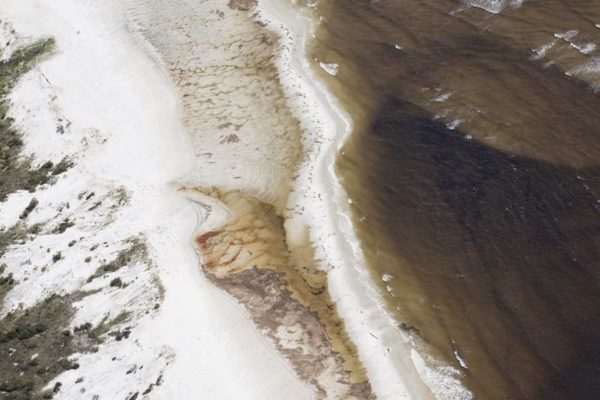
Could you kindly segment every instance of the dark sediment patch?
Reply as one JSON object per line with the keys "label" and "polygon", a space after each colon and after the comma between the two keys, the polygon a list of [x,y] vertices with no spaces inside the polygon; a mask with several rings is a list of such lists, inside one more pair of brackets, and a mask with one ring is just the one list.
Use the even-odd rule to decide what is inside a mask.
{"label": "dark sediment patch", "polygon": [[354,347],[347,336],[342,322],[326,289],[325,274],[308,267],[306,261],[301,268],[294,264],[286,243],[282,219],[275,214],[274,208],[251,197],[238,192],[222,193],[211,189],[208,194],[222,201],[233,214],[232,218],[221,228],[201,234],[196,239],[197,248],[202,257],[203,267],[207,277],[217,286],[237,299],[245,306],[254,322],[264,335],[271,339],[280,353],[286,357],[302,379],[314,386],[318,398],[372,399],[371,389],[358,358]]}
{"label": "dark sediment patch", "polygon": [[[289,360],[300,377],[315,386],[319,398],[334,398],[319,382],[317,378],[324,373],[324,369],[328,368],[327,359],[332,359],[341,366],[344,362],[336,353],[332,346],[332,340],[318,314],[292,297],[290,291],[286,289],[287,284],[283,275],[271,270],[252,268],[224,278],[211,278],[216,285],[242,302],[261,331],[275,343],[279,351]],[[349,373],[345,371],[340,371],[339,383],[349,387],[345,398],[366,399],[372,398],[369,382],[353,383]],[[294,337],[293,344],[282,343],[280,330],[287,330],[287,334]]]}

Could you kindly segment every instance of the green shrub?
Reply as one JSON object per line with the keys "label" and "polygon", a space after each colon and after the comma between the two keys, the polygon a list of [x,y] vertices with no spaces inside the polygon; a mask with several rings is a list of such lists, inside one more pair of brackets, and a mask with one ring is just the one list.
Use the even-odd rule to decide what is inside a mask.
{"label": "green shrub", "polygon": [[59,251],[53,255],[52,260],[55,263],[61,259],[62,259],[62,253]]}
{"label": "green shrub", "polygon": [[20,215],[19,219],[25,219],[35,208],[38,204],[38,201],[34,196],[28,205]]}
{"label": "green shrub", "polygon": [[57,228],[53,230],[53,233],[62,233],[66,231],[69,228],[75,225],[75,223],[69,220],[71,219],[67,218],[59,224]]}
{"label": "green shrub", "polygon": [[116,287],[121,288],[123,287],[123,283],[121,279],[118,277],[111,280],[110,285],[110,287]]}

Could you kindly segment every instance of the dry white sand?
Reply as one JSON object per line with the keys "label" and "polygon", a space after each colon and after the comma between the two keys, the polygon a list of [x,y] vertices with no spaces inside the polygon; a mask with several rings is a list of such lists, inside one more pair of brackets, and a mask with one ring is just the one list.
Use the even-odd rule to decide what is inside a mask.
{"label": "dry white sand", "polygon": [[[26,75],[11,96],[13,102],[12,115],[25,135],[26,152],[41,160],[48,158],[56,161],[68,154],[76,165],[61,177],[56,185],[39,189],[36,193],[16,192],[0,207],[2,224],[11,225],[34,194],[41,203],[30,218],[53,225],[68,216],[77,224],[62,234],[40,236],[9,251],[4,260],[19,283],[9,294],[3,308],[5,312],[20,306],[29,306],[55,292],[66,293],[81,289],[101,289],[78,305],[73,327],[87,321],[94,323],[125,310],[134,313],[127,324],[133,327],[130,339],[119,341],[110,339],[95,353],[78,356],[79,369],[66,372],[56,379],[64,384],[55,399],[126,399],[139,391],[139,398],[174,399],[272,399],[283,398],[304,399],[312,397],[310,388],[301,382],[268,342],[259,334],[242,309],[229,297],[212,286],[201,274],[191,240],[198,218],[196,210],[176,192],[175,183],[190,172],[193,163],[188,140],[182,129],[177,96],[172,85],[129,30],[120,2],[113,0],[24,1],[0,3],[0,17],[11,23],[17,33],[34,38],[53,35],[57,42],[57,52]],[[141,236],[148,242],[153,263],[132,265],[119,276],[130,285],[121,291],[111,288],[106,280],[85,281],[104,259],[110,259],[130,236]],[[123,187],[131,198],[127,206],[115,209],[110,193]],[[165,299],[157,313],[152,310],[159,292],[153,278],[159,276],[165,291]],[[45,247],[62,250],[63,259],[52,265]],[[71,121],[68,130],[63,136],[55,130],[59,119]],[[94,244],[99,244],[89,265],[83,262]],[[162,384],[146,395],[141,394],[161,377]],[[88,210],[98,197],[105,201],[93,212]],[[97,193],[88,201],[78,198],[78,193]],[[73,247],[66,246],[73,239],[79,240]],[[41,268],[47,265],[50,272],[42,273]],[[84,377],[83,383],[76,383],[78,377]]]}

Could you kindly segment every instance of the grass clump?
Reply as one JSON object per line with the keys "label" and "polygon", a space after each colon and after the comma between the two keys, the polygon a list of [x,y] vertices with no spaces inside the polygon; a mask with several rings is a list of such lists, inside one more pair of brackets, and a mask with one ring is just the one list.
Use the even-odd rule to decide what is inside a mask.
{"label": "grass clump", "polygon": [[[115,258],[109,262],[100,266],[88,279],[88,283],[97,278],[109,273],[114,272],[134,261],[145,260],[147,259],[147,248],[145,243],[138,238],[128,239],[129,246],[123,250],[119,252]],[[111,283],[111,286],[117,286]]]}
{"label": "grass clump", "polygon": [[52,258],[53,263],[55,263],[62,259],[62,252],[59,251],[55,253]]}
{"label": "grass clump", "polygon": [[7,267],[5,263],[0,266],[0,310],[4,299],[6,295],[14,286],[16,282],[14,278],[12,273],[5,274]]}
{"label": "grass clump", "polygon": [[69,228],[75,225],[75,222],[72,221],[68,218],[67,218],[61,222],[58,226],[58,227],[53,230],[52,233],[62,233],[66,231]]}
{"label": "grass clump", "polygon": [[112,279],[111,281],[109,285],[111,286],[109,287],[115,287],[122,288],[124,285],[122,281],[119,277]]}
{"label": "grass clump", "polygon": [[14,86],[17,79],[32,68],[41,57],[50,53],[55,48],[55,41],[52,37],[38,41],[30,45],[19,48],[14,51],[9,59],[0,64],[0,96],[5,97]]}
{"label": "grass clump", "polygon": [[0,227],[0,258],[2,258],[9,247],[23,241],[32,235],[38,234],[42,228],[43,224],[27,225],[20,221],[9,228]]}
{"label": "grass clump", "polygon": [[10,246],[14,244],[19,241],[23,240],[27,237],[28,229],[23,223],[18,223],[9,228],[0,228],[0,257],[2,257],[8,248]]}
{"label": "grass clump", "polygon": [[[9,228],[0,227],[0,258],[1,260],[9,247],[27,239],[30,235],[38,233],[41,225],[37,224],[31,226],[27,226],[22,222],[18,222],[18,223]],[[6,264],[2,264],[0,267],[0,307],[1,307],[3,299],[16,282],[13,278],[12,274],[5,275]]]}
{"label": "grass clump", "polygon": [[20,219],[24,219],[27,218],[30,213],[36,208],[39,203],[37,199],[34,196],[28,205],[20,215],[19,217]]}

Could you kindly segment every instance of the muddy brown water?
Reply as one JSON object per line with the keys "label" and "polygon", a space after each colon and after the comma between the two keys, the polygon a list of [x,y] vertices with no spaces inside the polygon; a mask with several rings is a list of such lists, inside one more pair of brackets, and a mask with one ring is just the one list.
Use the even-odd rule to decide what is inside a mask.
{"label": "muddy brown water", "polygon": [[[337,170],[353,203],[354,220],[370,267],[386,295],[391,313],[425,341],[435,356],[463,371],[463,383],[477,399],[600,399],[600,97],[594,90],[600,87],[600,28],[600,1],[524,1],[520,8],[508,4],[498,15],[457,1],[365,0],[320,0],[316,13],[321,19],[311,56],[323,62],[340,64],[336,77],[321,74],[354,120],[357,128],[338,156]],[[387,284],[380,279],[386,273],[394,277]],[[456,354],[465,361],[462,368]]]}

